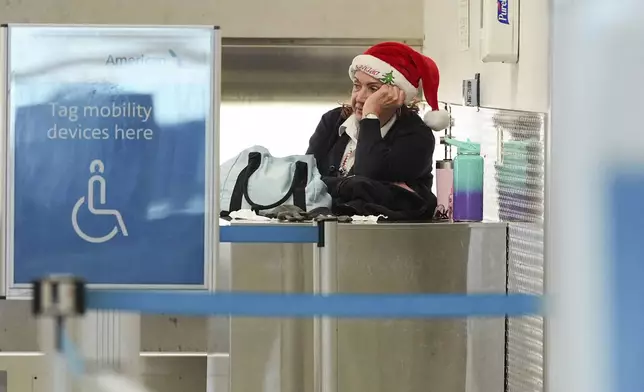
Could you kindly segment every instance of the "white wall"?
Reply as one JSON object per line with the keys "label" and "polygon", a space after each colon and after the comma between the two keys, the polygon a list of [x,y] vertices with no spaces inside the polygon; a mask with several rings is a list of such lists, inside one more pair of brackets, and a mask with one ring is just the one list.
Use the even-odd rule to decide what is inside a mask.
{"label": "white wall", "polygon": [[480,33],[481,7],[482,0],[470,0],[470,50],[460,52],[458,42],[458,4],[463,0],[425,0],[425,53],[436,61],[441,71],[441,86],[439,94],[439,100],[457,104],[462,104],[462,80],[473,78],[475,73],[481,73],[481,106],[493,108],[547,112],[549,107],[548,88],[548,46],[549,2],[545,0],[522,0],[520,4],[520,19],[519,60],[518,64],[483,64],[480,59]]}
{"label": "white wall", "polygon": [[[338,106],[336,102],[320,103],[277,103],[223,103],[221,108],[220,127],[220,161],[223,162],[234,157],[246,148],[258,145],[268,148],[273,156],[286,156],[296,154],[304,154],[308,147],[309,140],[316,128],[323,114],[334,107]],[[290,121],[284,123],[277,127],[266,127],[265,118],[290,118]],[[253,116],[247,115],[252,111]]]}
{"label": "white wall", "polygon": [[423,39],[423,0],[397,0],[394,8],[385,3],[374,5],[342,0],[165,0],[16,0],[0,2],[0,23],[23,22],[133,24],[196,24],[221,25],[224,36],[229,37],[296,38],[389,38],[404,39],[408,38]]}

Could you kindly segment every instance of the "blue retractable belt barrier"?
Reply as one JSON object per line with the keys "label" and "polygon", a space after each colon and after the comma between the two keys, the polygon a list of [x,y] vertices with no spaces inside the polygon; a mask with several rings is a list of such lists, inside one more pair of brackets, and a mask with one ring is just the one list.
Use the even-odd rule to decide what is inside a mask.
{"label": "blue retractable belt barrier", "polygon": [[193,315],[210,316],[223,315],[253,317],[299,317],[328,316],[342,318],[421,318],[522,316],[541,313],[541,297],[521,294],[477,294],[465,295],[431,294],[335,294],[326,295],[300,294],[250,293],[193,293],[89,290],[87,294],[87,308],[98,310],[119,310],[152,314],[165,313],[179,315]]}
{"label": "blue retractable belt barrier", "polygon": [[220,242],[225,243],[317,243],[319,240],[319,228],[315,226],[294,226],[285,224],[283,225],[252,225],[224,226],[220,226]]}

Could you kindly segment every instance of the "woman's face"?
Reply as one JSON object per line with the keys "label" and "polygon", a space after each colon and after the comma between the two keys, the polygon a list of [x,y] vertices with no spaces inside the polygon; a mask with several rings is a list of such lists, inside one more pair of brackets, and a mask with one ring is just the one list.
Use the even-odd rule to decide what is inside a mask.
{"label": "woman's face", "polygon": [[351,105],[354,113],[359,120],[363,117],[362,109],[368,97],[378,90],[383,84],[378,80],[361,71],[357,71],[355,74],[355,78],[352,90],[351,101]]}

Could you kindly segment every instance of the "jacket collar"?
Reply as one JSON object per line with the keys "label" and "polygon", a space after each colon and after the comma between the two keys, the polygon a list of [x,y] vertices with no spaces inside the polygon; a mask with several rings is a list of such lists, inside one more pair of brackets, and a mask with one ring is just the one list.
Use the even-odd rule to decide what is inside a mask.
{"label": "jacket collar", "polygon": [[[359,122],[354,113],[345,120],[339,127],[339,136],[346,132],[351,139],[357,142],[358,138],[358,124]],[[383,126],[381,128],[381,135],[383,139],[396,121],[398,117],[394,114],[390,120]]]}

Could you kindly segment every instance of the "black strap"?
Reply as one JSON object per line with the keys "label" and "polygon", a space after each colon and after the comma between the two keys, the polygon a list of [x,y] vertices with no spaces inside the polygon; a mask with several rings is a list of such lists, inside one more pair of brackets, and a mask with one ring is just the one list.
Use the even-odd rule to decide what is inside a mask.
{"label": "black strap", "polygon": [[241,210],[243,194],[243,189],[244,189],[243,185],[244,181],[247,181],[247,176],[246,174],[248,170],[248,166],[242,170],[238,176],[233,189],[231,196],[230,204],[228,212],[237,211]]}
{"label": "black strap", "polygon": [[308,182],[308,165],[306,162],[298,161],[297,160],[296,164],[293,182],[293,199],[294,205],[301,209],[303,211],[307,212],[306,195],[306,189]]}
{"label": "black strap", "polygon": [[230,207],[230,211],[237,211],[241,209],[242,205],[242,196],[250,206],[253,211],[268,210],[284,204],[293,195],[294,205],[306,212],[306,188],[308,181],[308,164],[298,160],[295,165],[295,170],[290,188],[284,196],[278,201],[269,205],[263,205],[253,202],[250,198],[248,192],[248,186],[249,180],[252,175],[261,166],[261,153],[255,152],[250,152],[248,158],[248,165],[240,173],[235,184],[231,197]]}

